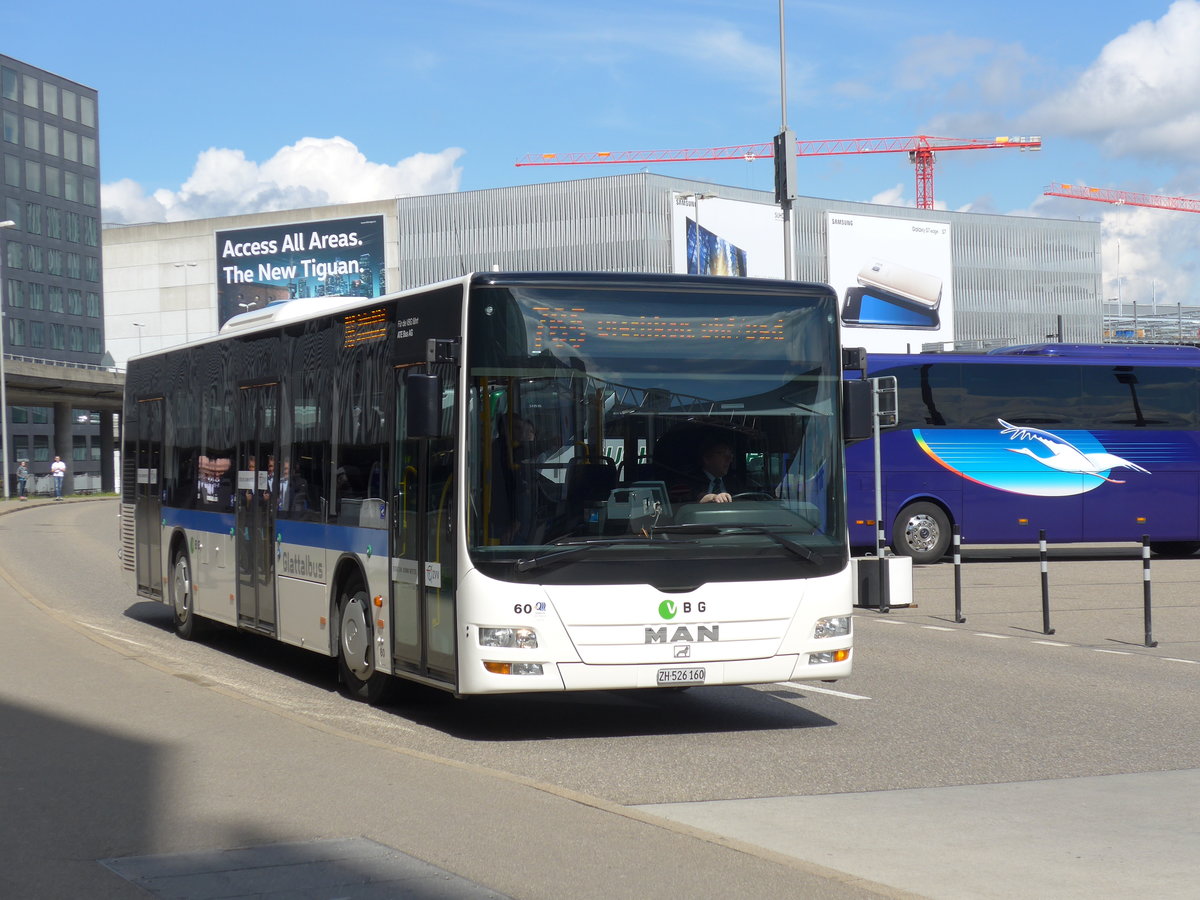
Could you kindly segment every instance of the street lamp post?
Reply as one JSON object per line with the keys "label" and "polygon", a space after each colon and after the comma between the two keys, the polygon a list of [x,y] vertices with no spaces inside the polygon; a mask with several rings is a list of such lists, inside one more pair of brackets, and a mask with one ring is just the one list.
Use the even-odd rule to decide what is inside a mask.
{"label": "street lamp post", "polygon": [[175,268],[182,268],[185,281],[184,315],[185,335],[185,343],[190,342],[189,311],[190,311],[189,302],[190,285],[188,275],[188,269],[197,267],[197,263],[190,262],[173,264]]}
{"label": "street lamp post", "polygon": [[[8,427],[8,413],[6,391],[6,375],[4,361],[4,346],[7,337],[3,332],[5,326],[3,320],[3,305],[6,301],[2,290],[4,285],[3,279],[0,277],[0,441],[3,453],[3,494],[5,502],[10,499],[9,475],[9,463],[10,449]],[[12,220],[0,221],[0,229],[14,227],[17,223]],[[3,260],[0,260],[0,274],[4,272]]]}
{"label": "street lamp post", "polygon": [[138,354],[141,355],[142,351],[142,330],[145,323],[135,322],[130,323],[138,330]]}

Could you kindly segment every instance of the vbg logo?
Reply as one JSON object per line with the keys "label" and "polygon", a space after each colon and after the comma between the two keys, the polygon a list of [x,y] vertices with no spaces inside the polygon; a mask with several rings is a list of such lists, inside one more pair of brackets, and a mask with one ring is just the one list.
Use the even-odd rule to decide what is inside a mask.
{"label": "vbg logo", "polygon": [[672,600],[668,599],[659,604],[658,610],[660,617],[666,620],[674,619],[678,612],[678,608],[676,603]]}

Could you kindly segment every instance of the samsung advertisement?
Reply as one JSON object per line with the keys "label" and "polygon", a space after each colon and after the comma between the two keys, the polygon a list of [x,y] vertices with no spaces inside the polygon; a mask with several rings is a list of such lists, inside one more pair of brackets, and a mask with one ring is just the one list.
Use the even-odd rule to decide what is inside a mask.
{"label": "samsung advertisement", "polygon": [[827,212],[828,261],[828,281],[839,294],[844,346],[863,346],[870,352],[894,352],[919,351],[923,344],[954,341],[950,224]]}
{"label": "samsung advertisement", "polygon": [[673,269],[675,273],[773,278],[782,278],[784,269],[781,212],[776,206],[708,197],[701,194],[674,193],[673,198]]}
{"label": "samsung advertisement", "polygon": [[278,301],[325,296],[372,298],[385,294],[383,216],[368,216],[216,232],[218,327],[235,315]]}

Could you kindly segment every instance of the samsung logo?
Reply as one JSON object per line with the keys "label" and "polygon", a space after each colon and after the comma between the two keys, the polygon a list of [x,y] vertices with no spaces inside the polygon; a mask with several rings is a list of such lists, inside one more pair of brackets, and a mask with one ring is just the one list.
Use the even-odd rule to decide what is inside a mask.
{"label": "samsung logo", "polygon": [[831,217],[831,224],[838,225],[842,225],[851,226],[854,224],[853,220]]}

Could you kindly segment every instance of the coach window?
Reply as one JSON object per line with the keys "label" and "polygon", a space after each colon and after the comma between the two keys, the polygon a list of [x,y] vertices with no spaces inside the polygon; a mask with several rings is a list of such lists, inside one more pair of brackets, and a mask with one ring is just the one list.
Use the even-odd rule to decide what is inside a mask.
{"label": "coach window", "polygon": [[1000,418],[1012,424],[1051,428],[1072,427],[1078,423],[1078,402],[1081,386],[1080,366],[1038,366],[997,364],[966,366],[963,370],[965,421],[969,427],[995,427]]}
{"label": "coach window", "polygon": [[1186,367],[1093,366],[1084,368],[1083,399],[1090,426],[1100,428],[1135,428],[1144,427],[1176,429],[1193,429],[1197,427],[1197,391],[1196,370]]}

